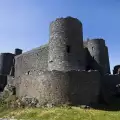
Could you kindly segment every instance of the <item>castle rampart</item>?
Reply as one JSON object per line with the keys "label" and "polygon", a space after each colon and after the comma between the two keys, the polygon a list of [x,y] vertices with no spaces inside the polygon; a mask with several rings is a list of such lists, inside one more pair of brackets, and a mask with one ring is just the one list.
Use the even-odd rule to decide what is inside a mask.
{"label": "castle rampart", "polygon": [[48,45],[44,45],[46,46],[42,46],[32,50],[24,53],[15,57],[15,76],[21,76],[23,74],[28,73],[28,75],[30,71],[33,70],[46,70],[48,67]]}
{"label": "castle rampart", "polygon": [[35,70],[37,71],[31,71],[29,75],[27,74],[22,74],[20,78],[19,76],[15,79],[17,79],[16,84],[17,92],[17,96],[21,97],[22,96],[26,96],[24,95],[35,97],[38,99],[39,99],[41,105],[43,105],[47,103],[58,104],[64,104],[69,102],[69,103],[74,105],[81,104],[89,104],[97,102],[99,93],[100,86],[100,75],[98,71],[92,71],[88,72],[84,71],[71,71],[67,72],[59,71],[39,71]]}

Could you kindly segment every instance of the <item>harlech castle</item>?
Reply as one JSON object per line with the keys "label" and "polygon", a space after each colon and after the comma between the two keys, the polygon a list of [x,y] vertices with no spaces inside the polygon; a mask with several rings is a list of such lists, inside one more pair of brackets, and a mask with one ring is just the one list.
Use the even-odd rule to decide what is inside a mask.
{"label": "harlech castle", "polygon": [[65,18],[58,18],[50,24],[49,30],[50,34],[48,43],[44,45],[39,47],[23,53],[21,49],[15,49],[15,54],[9,53],[1,53],[0,58],[0,91],[2,92],[4,88],[7,84],[12,84],[16,89],[16,96],[20,97],[28,95],[26,96],[34,97],[39,100],[40,104],[42,105],[46,103],[51,103],[56,105],[61,104],[69,103],[73,105],[77,105],[97,103],[103,101],[107,103],[111,103],[115,98],[119,100],[119,91],[120,77],[119,73],[120,69],[120,65],[117,65],[114,67],[113,74],[111,74],[110,69],[110,64],[109,59],[108,48],[105,43],[105,40],[101,38],[89,39],[83,42],[83,32],[82,23],[78,19],[71,17],[67,17]]}

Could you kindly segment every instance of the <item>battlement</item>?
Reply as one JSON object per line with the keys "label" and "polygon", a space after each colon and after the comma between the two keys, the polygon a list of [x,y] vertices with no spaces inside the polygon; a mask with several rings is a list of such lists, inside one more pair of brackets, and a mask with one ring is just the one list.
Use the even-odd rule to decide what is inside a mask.
{"label": "battlement", "polygon": [[105,40],[101,38],[100,40],[100,38],[96,38],[96,39],[87,40],[88,45],[89,44],[93,44],[91,45],[96,44],[100,44],[101,46],[105,46]]}
{"label": "battlement", "polygon": [[70,16],[64,18],[63,17],[59,18],[57,18],[53,21],[50,23],[50,28],[52,24],[53,27],[53,23],[56,27],[55,23],[62,23],[66,21],[67,22],[68,21],[72,23],[74,22],[78,23],[82,25],[82,22],[76,18],[74,18]]}

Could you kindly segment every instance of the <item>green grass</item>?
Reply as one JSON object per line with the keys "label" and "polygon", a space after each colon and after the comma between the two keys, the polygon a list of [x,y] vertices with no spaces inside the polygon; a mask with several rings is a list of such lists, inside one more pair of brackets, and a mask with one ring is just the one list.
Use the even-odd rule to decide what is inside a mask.
{"label": "green grass", "polygon": [[23,119],[27,120],[25,119],[34,120],[119,120],[120,118],[120,111],[110,111],[94,110],[90,109],[88,110],[82,109],[78,107],[70,107],[72,108],[66,107],[56,107],[54,108],[29,108],[21,109],[23,108],[19,109],[10,109],[0,108],[0,118],[10,118]]}

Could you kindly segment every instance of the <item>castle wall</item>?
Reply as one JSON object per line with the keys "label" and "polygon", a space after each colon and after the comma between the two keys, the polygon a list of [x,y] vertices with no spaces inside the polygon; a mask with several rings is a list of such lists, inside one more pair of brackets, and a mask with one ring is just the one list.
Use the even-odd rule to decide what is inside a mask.
{"label": "castle wall", "polygon": [[29,72],[32,70],[44,70],[44,69],[46,70],[48,66],[48,45],[44,45],[46,46],[42,46],[38,48],[32,50],[22,54],[15,57],[15,76],[23,76],[21,75],[26,73],[29,74]]}
{"label": "castle wall", "polygon": [[72,70],[76,70],[80,69],[81,70],[85,70],[85,59],[83,45],[83,39],[82,24],[78,19],[70,17],[66,17],[68,18],[61,18],[57,19],[50,24],[50,37],[49,46],[48,63],[48,69],[50,70],[67,71]]}
{"label": "castle wall", "polygon": [[48,104],[46,103],[59,104],[70,103],[74,105],[81,104],[89,104],[93,102],[97,102],[98,94],[99,94],[100,82],[100,76],[99,72],[95,71],[88,72],[84,71],[71,71],[67,72],[57,71],[41,71],[37,70],[35,71],[31,71],[28,76],[28,74],[23,74],[20,76],[16,76],[16,84],[17,96],[19,96],[19,97],[27,95],[32,97],[36,97],[40,101],[41,105]]}
{"label": "castle wall", "polygon": [[117,88],[116,90],[116,85],[119,84],[120,84],[120,75],[116,75],[118,74],[114,75],[108,74],[109,75],[105,75],[102,80],[101,82],[101,86],[103,97],[104,95],[104,99],[107,103],[111,103],[114,102],[115,98],[116,99],[115,95],[116,97]]}
{"label": "castle wall", "polygon": [[10,53],[1,53],[0,56],[0,74],[3,75],[9,75],[10,73],[11,68],[13,65],[14,54]]}

